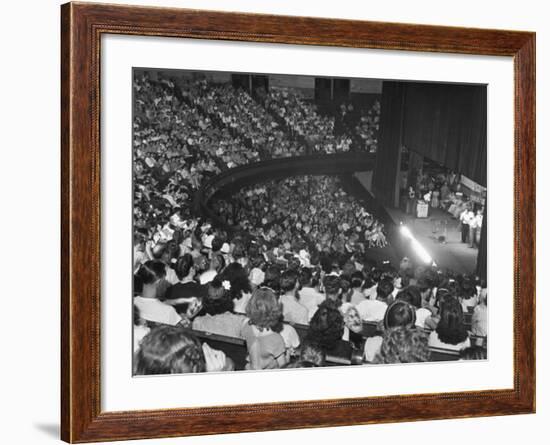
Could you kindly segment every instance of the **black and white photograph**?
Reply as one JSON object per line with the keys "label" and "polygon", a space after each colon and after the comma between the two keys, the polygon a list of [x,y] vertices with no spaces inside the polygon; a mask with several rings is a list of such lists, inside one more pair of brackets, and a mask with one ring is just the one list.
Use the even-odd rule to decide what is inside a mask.
{"label": "black and white photograph", "polygon": [[414,363],[488,359],[487,318],[487,85],[369,78],[351,78],[304,75],[181,70],[135,67],[132,74],[133,135],[133,216],[133,319],[133,376]]}

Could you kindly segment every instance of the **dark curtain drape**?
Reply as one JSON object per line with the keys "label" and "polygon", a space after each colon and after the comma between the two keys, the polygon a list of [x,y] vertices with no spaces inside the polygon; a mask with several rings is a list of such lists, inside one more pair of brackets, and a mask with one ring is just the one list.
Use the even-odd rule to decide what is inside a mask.
{"label": "dark curtain drape", "polygon": [[478,251],[478,255],[476,269],[476,273],[481,279],[486,280],[487,278],[487,202],[486,202],[484,210],[482,230],[481,232],[480,243]]}
{"label": "dark curtain drape", "polygon": [[405,83],[405,92],[403,122],[403,143],[408,149],[416,152],[470,178],[481,185],[486,186],[487,154],[487,138],[486,134],[487,122],[486,85],[458,85],[423,83]]}
{"label": "dark curtain drape", "polygon": [[399,171],[400,149],[402,142],[402,129],[404,109],[404,100],[405,84],[400,82],[383,82],[381,104],[380,123],[379,142],[376,157],[375,167],[373,173],[372,185],[373,191],[377,199],[385,205],[392,206],[394,205],[396,183]]}
{"label": "dark curtain drape", "polygon": [[462,85],[409,82],[396,82],[388,81],[383,83],[381,109],[379,150],[377,155],[380,159],[376,166],[381,168],[381,172],[375,171],[373,182],[382,194],[384,189],[395,189],[386,182],[397,180],[393,172],[397,167],[398,155],[401,145],[454,171],[462,174],[486,187],[487,181],[487,90],[485,85]]}

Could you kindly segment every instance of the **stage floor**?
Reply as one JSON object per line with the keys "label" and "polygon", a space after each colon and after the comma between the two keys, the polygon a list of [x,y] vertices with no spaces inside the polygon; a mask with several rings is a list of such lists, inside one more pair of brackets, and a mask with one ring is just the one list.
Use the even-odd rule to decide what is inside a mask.
{"label": "stage floor", "polygon": [[[468,244],[461,242],[460,224],[458,220],[454,219],[451,214],[440,209],[429,208],[428,218],[417,218],[407,214],[399,209],[391,208],[386,208],[387,211],[398,226],[401,222],[408,227],[418,241],[428,252],[439,267],[451,269],[459,273],[475,273],[478,252],[478,248],[470,248]],[[437,238],[441,236],[445,236],[445,242],[440,242]]]}

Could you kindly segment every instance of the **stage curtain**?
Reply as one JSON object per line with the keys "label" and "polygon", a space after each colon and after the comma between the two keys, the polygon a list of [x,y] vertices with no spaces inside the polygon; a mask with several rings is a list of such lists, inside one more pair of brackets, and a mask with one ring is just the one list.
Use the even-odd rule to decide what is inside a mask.
{"label": "stage curtain", "polygon": [[478,253],[477,263],[476,270],[476,274],[481,278],[485,280],[487,279],[487,201],[484,209],[483,222]]}
{"label": "stage curtain", "polygon": [[404,100],[405,84],[401,82],[383,82],[381,104],[380,124],[379,143],[376,155],[375,168],[373,172],[372,186],[374,194],[379,201],[385,205],[394,206],[395,202],[395,191],[399,170],[400,151],[402,143],[402,129],[404,109]]}
{"label": "stage curtain", "polygon": [[423,83],[404,83],[404,105],[402,142],[407,148],[418,153],[470,178],[481,185],[486,186],[487,180],[487,118],[486,85],[458,85]]}

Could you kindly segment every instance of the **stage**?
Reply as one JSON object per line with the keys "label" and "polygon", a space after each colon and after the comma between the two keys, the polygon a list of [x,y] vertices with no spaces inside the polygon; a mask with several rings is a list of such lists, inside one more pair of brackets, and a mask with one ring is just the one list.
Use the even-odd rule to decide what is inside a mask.
{"label": "stage", "polygon": [[[475,273],[478,252],[478,248],[470,248],[468,244],[461,242],[460,222],[452,217],[452,215],[443,210],[429,207],[428,218],[417,218],[407,214],[400,209],[390,208],[385,208],[397,225],[401,223],[409,228],[413,235],[434,260],[438,267],[451,269],[459,273]],[[438,237],[445,237],[445,241],[440,241]]]}
{"label": "stage", "polygon": [[[468,244],[461,242],[460,222],[454,219],[450,213],[440,209],[429,208],[428,218],[417,218],[412,215],[408,215],[400,209],[384,206],[385,210],[398,228],[402,224],[408,227],[412,234],[433,259],[438,267],[451,269],[459,273],[475,273],[478,253],[478,248],[470,248]],[[371,194],[372,171],[358,172],[354,175],[363,188]],[[399,233],[394,236],[394,243],[395,250],[405,251],[409,250],[411,255],[415,255],[408,246],[404,235]],[[437,240],[441,236],[446,237],[444,242]],[[397,241],[395,238],[402,238]]]}

